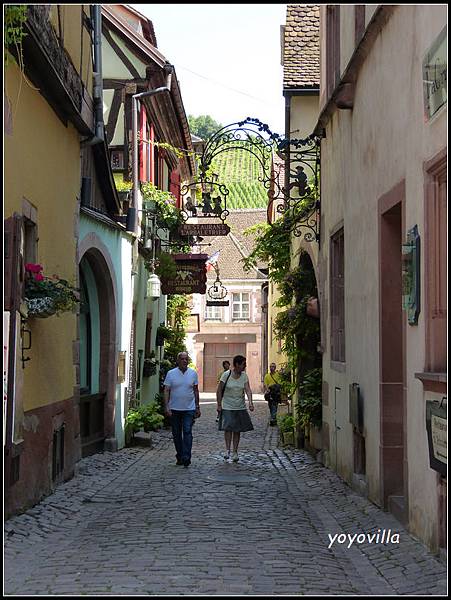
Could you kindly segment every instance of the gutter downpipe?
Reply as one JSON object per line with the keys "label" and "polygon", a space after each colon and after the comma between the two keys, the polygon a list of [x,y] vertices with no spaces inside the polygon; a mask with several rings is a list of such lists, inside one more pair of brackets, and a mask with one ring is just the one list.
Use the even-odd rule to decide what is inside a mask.
{"label": "gutter downpipe", "polygon": [[133,95],[132,98],[132,138],[133,142],[132,146],[133,150],[132,161],[132,183],[133,187],[132,198],[132,206],[128,208],[126,226],[126,230],[136,234],[137,230],[138,191],[138,134],[137,130],[138,126],[138,100],[145,97],[149,97],[165,91],[170,92],[172,79],[173,65],[167,64],[163,66],[167,74],[166,86],[164,86]]}
{"label": "gutter downpipe", "polygon": [[98,144],[104,142],[103,102],[103,86],[102,65],[101,42],[101,5],[93,5],[92,7],[94,38],[94,68],[93,77],[94,79],[93,88],[95,133],[92,137],[82,141],[81,144],[89,146]]}

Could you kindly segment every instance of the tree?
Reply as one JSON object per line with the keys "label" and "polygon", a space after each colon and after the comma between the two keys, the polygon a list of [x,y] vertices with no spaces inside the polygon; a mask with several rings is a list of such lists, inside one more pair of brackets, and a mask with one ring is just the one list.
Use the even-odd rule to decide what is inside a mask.
{"label": "tree", "polygon": [[210,137],[218,130],[224,126],[215,121],[211,116],[207,115],[201,115],[197,117],[192,115],[188,115],[188,120],[191,132],[193,134],[201,138],[206,141]]}

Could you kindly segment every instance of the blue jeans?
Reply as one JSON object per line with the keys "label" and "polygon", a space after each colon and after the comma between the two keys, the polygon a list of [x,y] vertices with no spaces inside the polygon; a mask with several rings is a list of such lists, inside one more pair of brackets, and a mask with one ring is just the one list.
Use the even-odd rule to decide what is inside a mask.
{"label": "blue jeans", "polygon": [[176,457],[178,461],[186,462],[191,460],[191,453],[193,437],[192,434],[192,427],[194,422],[195,410],[189,410],[183,411],[177,410],[172,410],[171,422],[173,438],[176,450]]}
{"label": "blue jeans", "polygon": [[268,403],[270,413],[270,417],[271,421],[276,420],[277,413],[278,407],[278,402],[276,401],[270,400]]}

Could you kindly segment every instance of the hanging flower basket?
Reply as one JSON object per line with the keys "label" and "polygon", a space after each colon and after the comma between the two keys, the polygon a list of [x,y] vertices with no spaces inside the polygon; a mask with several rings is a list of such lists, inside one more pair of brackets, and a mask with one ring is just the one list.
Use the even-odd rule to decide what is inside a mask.
{"label": "hanging flower basket", "polygon": [[25,286],[25,299],[27,306],[28,317],[46,318],[63,312],[72,311],[76,308],[79,303],[78,290],[66,280],[62,279],[55,275],[52,278],[42,275],[42,266],[38,264],[28,263],[25,266],[26,275]]}
{"label": "hanging flower basket", "polygon": [[46,318],[56,314],[57,310],[54,302],[51,297],[43,297],[41,298],[26,298],[27,312],[29,317]]}
{"label": "hanging flower basket", "polygon": [[143,377],[150,377],[156,375],[158,362],[155,356],[154,352],[152,352],[151,356],[144,359],[143,368]]}

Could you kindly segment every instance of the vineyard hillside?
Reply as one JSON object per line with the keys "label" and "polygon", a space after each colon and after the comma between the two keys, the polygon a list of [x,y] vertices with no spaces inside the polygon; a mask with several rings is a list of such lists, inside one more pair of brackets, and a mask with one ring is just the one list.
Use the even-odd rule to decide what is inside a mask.
{"label": "vineyard hillside", "polygon": [[212,162],[212,168],[214,172],[218,174],[218,181],[226,185],[229,191],[227,198],[227,209],[250,208],[265,208],[268,203],[267,191],[262,182],[258,180],[258,176],[262,176],[260,163],[256,157],[248,151],[243,149],[233,149],[219,154]]}

